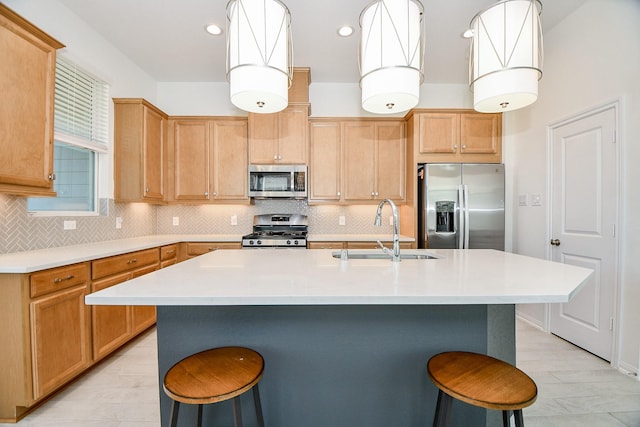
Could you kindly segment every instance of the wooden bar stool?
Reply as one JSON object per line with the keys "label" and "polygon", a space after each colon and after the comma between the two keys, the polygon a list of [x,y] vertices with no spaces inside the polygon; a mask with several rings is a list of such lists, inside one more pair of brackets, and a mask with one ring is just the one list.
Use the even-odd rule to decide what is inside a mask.
{"label": "wooden bar stool", "polygon": [[170,427],[176,427],[180,403],[198,405],[197,425],[202,426],[202,405],[214,403],[233,399],[234,421],[235,427],[242,427],[242,422],[240,400],[240,395],[252,389],[257,419],[260,427],[264,427],[264,423],[260,401],[258,383],[262,377],[264,368],[264,361],[261,355],[253,350],[241,347],[223,347],[203,351],[185,358],[172,366],[166,374],[163,383],[164,392],[173,400]]}
{"label": "wooden bar stool", "polygon": [[508,427],[510,411],[514,412],[516,426],[523,427],[524,423],[522,413],[522,409],[529,406],[535,402],[537,395],[537,388],[535,382],[526,374],[512,365],[489,356],[475,353],[455,351],[437,354],[430,359],[427,366],[429,376],[439,390],[437,405],[433,426],[449,426],[452,402],[454,398],[475,406],[503,411],[503,426]]}

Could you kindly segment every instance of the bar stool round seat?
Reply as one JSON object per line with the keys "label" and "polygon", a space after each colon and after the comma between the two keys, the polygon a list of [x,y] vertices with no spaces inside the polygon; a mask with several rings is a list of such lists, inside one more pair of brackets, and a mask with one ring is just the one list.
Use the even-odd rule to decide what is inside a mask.
{"label": "bar stool round seat", "polygon": [[264,369],[264,361],[261,355],[252,349],[241,347],[222,347],[207,350],[191,355],[178,362],[169,369],[164,378],[163,387],[165,393],[173,400],[170,426],[176,427],[180,403],[198,405],[198,426],[202,426],[202,405],[225,401],[233,398],[234,420],[234,426],[240,427],[242,423],[240,395],[252,389],[257,419],[260,427],[264,427],[258,387],[258,383],[262,377]]}
{"label": "bar stool round seat", "polygon": [[427,366],[428,375],[439,390],[438,399],[433,426],[449,426],[452,400],[454,398],[475,406],[502,411],[504,427],[509,426],[509,419],[510,411],[514,412],[516,426],[520,427],[524,425],[522,414],[522,409],[531,405],[535,402],[537,395],[537,387],[534,381],[526,374],[517,368],[505,362],[486,355],[468,352],[453,351],[437,354],[430,359]]}

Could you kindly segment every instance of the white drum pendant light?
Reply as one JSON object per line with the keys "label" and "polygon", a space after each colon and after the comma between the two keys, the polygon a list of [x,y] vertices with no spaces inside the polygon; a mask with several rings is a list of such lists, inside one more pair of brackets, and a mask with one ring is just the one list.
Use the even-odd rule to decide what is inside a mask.
{"label": "white drum pendant light", "polygon": [[288,106],[288,92],[292,77],[292,51],[289,9],[278,0],[231,0],[227,5],[227,79],[230,84],[230,100],[237,107],[245,111],[256,113],[274,113],[282,110]]}
{"label": "white drum pendant light", "polygon": [[359,47],[360,83],[362,94],[362,108],[372,113],[387,114],[404,112],[416,106],[419,100],[419,88],[423,78],[423,6],[418,0],[379,0],[368,5],[360,14],[361,38]]}
{"label": "white drum pendant light", "polygon": [[470,84],[474,93],[474,109],[480,112],[507,112],[524,107],[536,101],[538,93],[538,82],[542,75],[542,35],[540,17],[542,6],[539,0],[505,0],[496,3],[476,15],[471,22],[473,34],[470,58]]}

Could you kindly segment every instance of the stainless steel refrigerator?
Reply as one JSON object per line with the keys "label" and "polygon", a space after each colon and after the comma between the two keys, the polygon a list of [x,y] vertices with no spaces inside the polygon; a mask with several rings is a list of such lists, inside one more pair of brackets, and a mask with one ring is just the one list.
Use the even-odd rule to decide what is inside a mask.
{"label": "stainless steel refrigerator", "polygon": [[470,249],[493,249],[504,250],[504,225],[505,221],[504,210],[504,164],[420,164],[418,170],[418,242],[419,248]]}

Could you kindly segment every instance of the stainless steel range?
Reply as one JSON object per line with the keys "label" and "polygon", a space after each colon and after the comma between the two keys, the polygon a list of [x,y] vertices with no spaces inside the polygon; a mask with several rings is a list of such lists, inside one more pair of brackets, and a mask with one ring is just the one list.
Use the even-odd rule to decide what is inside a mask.
{"label": "stainless steel range", "polygon": [[306,239],[308,228],[308,220],[306,215],[294,214],[265,214],[254,216],[253,227],[253,233],[243,236],[242,243],[242,248],[306,248]]}

